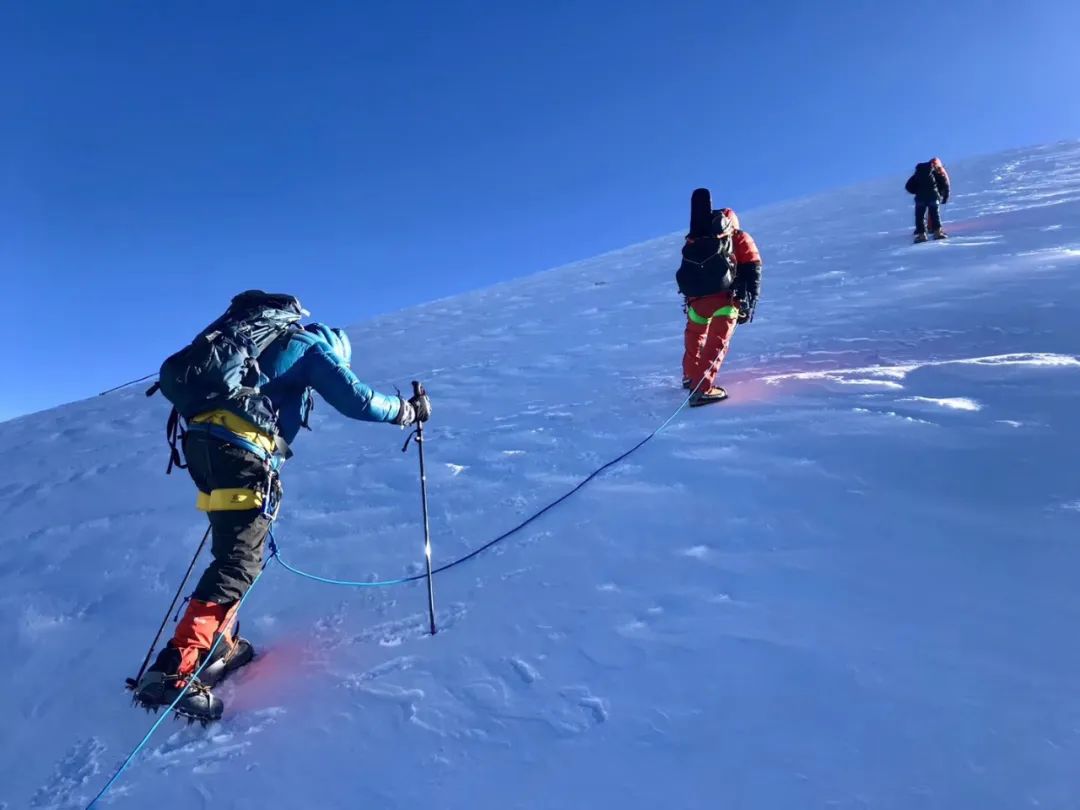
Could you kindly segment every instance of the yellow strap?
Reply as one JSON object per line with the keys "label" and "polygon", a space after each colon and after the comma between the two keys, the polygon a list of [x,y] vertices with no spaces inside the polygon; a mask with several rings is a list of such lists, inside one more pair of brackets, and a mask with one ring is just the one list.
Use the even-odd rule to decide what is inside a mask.
{"label": "yellow strap", "polygon": [[196,503],[196,508],[204,512],[227,511],[240,511],[261,508],[263,504],[263,494],[258,491],[246,488],[223,488],[214,490],[208,494],[200,491],[197,496]]}
{"label": "yellow strap", "polygon": [[222,410],[214,410],[193,417],[190,421],[197,424],[207,423],[217,425],[230,431],[241,438],[262,448],[272,454],[278,449],[274,438],[260,430],[250,422],[228,411]]}

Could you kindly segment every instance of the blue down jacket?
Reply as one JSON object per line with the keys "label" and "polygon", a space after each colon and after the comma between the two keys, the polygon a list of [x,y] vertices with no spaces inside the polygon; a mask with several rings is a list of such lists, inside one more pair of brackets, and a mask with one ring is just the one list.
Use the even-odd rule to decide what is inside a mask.
{"label": "blue down jacket", "polygon": [[335,409],[349,418],[374,422],[392,422],[399,417],[400,401],[397,396],[379,393],[357,378],[349,368],[351,350],[344,333],[324,327],[320,324],[311,324],[303,330],[283,335],[259,356],[260,369],[270,380],[261,386],[262,393],[269,397],[279,414],[279,433],[290,445],[307,419],[311,406],[309,389],[313,389]]}

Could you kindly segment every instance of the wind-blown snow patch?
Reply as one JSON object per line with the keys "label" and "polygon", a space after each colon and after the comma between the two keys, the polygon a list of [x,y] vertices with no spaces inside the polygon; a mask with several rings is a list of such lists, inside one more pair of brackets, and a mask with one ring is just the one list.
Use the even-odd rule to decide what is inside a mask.
{"label": "wind-blown snow patch", "polygon": [[856,413],[867,414],[899,419],[911,423],[935,426],[933,422],[902,414],[889,410],[876,410],[858,407],[856,407],[851,410]]}
{"label": "wind-blown snow patch", "polygon": [[681,552],[684,556],[696,559],[706,559],[710,554],[710,550],[708,546],[702,545],[697,545],[685,549]]}
{"label": "wind-blown snow patch", "polygon": [[1072,247],[1051,247],[1018,253],[1017,256],[1029,257],[1046,258],[1050,259],[1057,258],[1075,258],[1080,257],[1080,249]]}
{"label": "wind-blown snow patch", "polygon": [[1053,353],[1012,353],[983,357],[944,361],[937,363],[928,363],[923,365],[971,364],[976,365],[1048,367],[1080,367],[1080,357]]}
{"label": "wind-blown snow patch", "polygon": [[962,397],[946,398],[937,398],[916,396],[899,400],[902,402],[924,402],[930,404],[938,405],[945,408],[963,411],[974,412],[980,411],[982,408],[981,404],[974,400]]}
{"label": "wind-blown snow patch", "polygon": [[1080,367],[1080,357],[1053,353],[1012,353],[990,356],[916,362],[904,364],[871,366],[794,372],[768,375],[761,378],[765,383],[773,385],[790,380],[821,380],[848,385],[875,385],[893,388],[904,388],[897,381],[904,380],[914,372],[921,369],[954,365],[1053,367]]}

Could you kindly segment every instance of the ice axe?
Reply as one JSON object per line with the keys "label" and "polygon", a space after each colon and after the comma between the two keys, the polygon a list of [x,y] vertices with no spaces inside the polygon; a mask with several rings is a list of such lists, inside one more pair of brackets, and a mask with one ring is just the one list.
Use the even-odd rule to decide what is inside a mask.
{"label": "ice axe", "polygon": [[[436,623],[432,571],[432,551],[430,535],[428,501],[427,494],[424,443],[423,422],[418,419],[415,430],[406,442],[403,452],[407,450],[410,441],[415,441],[418,447],[420,474],[420,481],[424,534],[424,551],[428,597],[430,634],[434,635],[437,631]],[[418,381],[412,381],[414,399],[426,395],[422,384]]]}

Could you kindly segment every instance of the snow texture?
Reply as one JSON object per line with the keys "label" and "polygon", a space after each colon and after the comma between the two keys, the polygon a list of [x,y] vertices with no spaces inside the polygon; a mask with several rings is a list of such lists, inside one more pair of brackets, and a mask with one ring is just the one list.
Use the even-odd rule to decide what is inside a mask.
{"label": "snow texture", "polygon": [[[956,191],[944,212],[951,240],[914,246],[905,166],[883,182],[740,214],[766,258],[765,295],[754,324],[739,329],[723,377],[730,401],[683,414],[653,442],[520,534],[436,580],[441,633],[427,637],[424,585],[358,590],[313,584],[272,565],[244,609],[243,629],[261,655],[221,689],[227,716],[207,730],[169,720],[100,805],[109,808],[498,808],[965,808],[1076,807],[1080,790],[1080,650],[1078,404],[1080,373],[1080,143],[1064,143],[950,164]],[[0,424],[0,644],[7,653],[0,702],[0,808],[83,808],[151,724],[124,691],[204,528],[185,475],[164,476],[164,402],[135,387]],[[512,526],[651,431],[679,405],[682,315],[672,279],[681,236],[675,234],[555,270],[351,327],[358,374],[385,390],[423,379],[436,406],[427,444],[435,563],[449,561]],[[353,423],[321,406],[287,466],[279,538],[289,562],[325,576],[356,579],[394,577],[423,570],[416,455],[394,427]]]}

